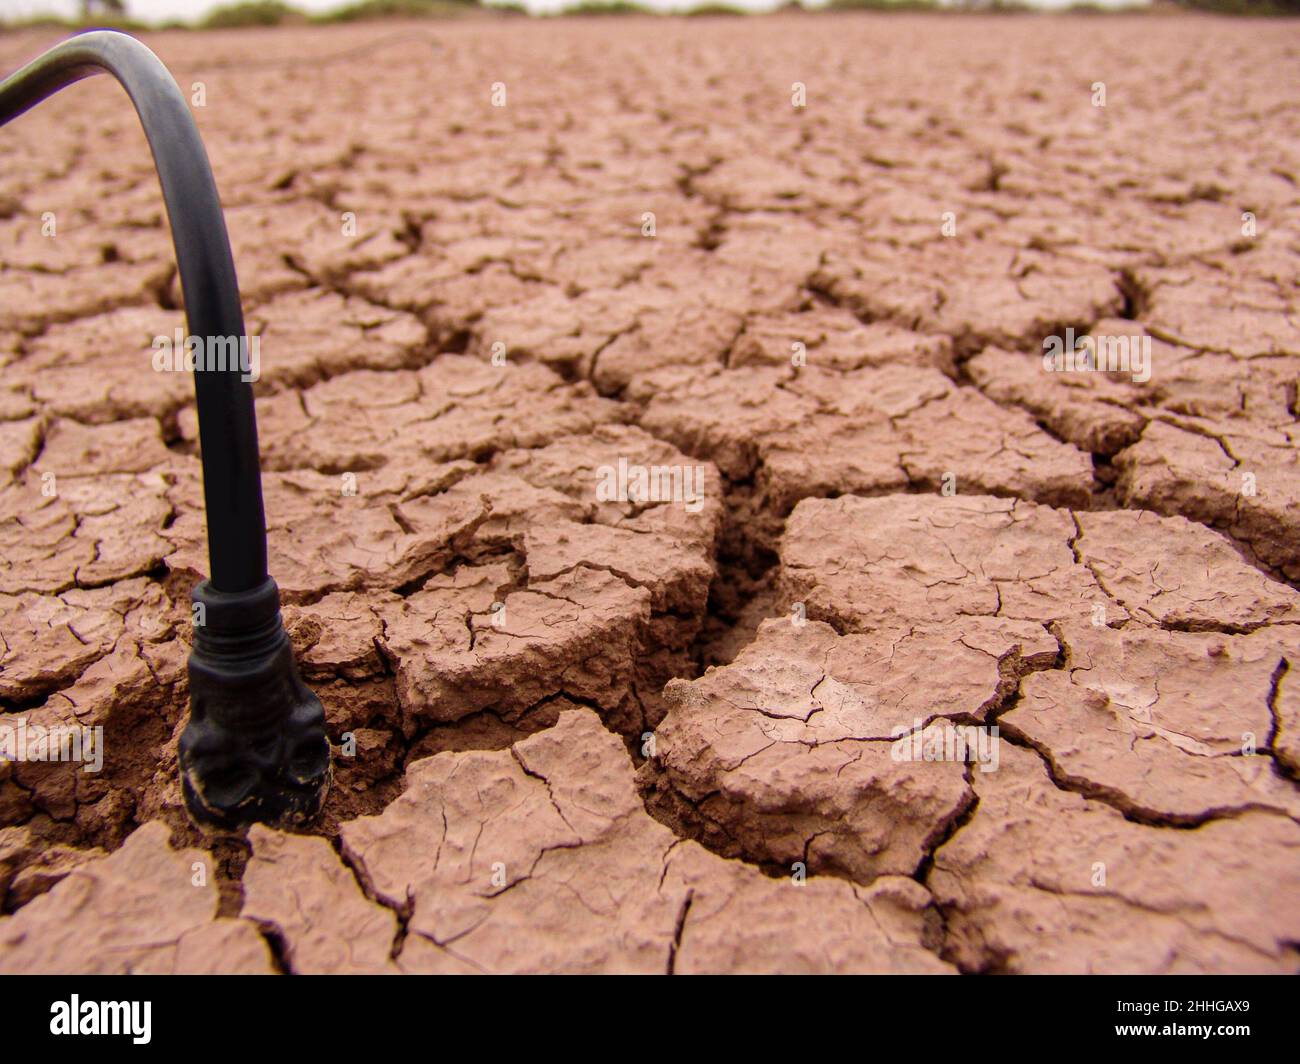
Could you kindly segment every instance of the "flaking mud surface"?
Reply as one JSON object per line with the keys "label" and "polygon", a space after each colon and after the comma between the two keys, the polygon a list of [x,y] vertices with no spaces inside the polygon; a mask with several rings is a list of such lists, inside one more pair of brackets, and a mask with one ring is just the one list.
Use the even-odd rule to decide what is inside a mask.
{"label": "flaking mud surface", "polygon": [[[1078,19],[784,16],[749,20],[495,21],[150,37],[195,106],[226,208],[250,327],[262,340],[258,406],[272,565],[304,674],[326,705],[337,776],[322,823],[304,836],[255,827],[244,840],[206,840],[186,824],[174,775],[186,699],[189,588],[207,569],[192,381],[151,367],[151,340],[183,326],[168,234],[146,145],[121,91],[105,79],[79,84],[3,131],[0,224],[0,721],[104,727],[105,765],[0,763],[0,971],[457,972],[551,971],[1293,972],[1300,968],[1300,431],[1300,120],[1294,107],[1300,30],[1191,17]],[[1151,338],[1151,376],[1044,371],[1042,341],[1063,331]],[[610,499],[597,484],[618,465],[698,468],[702,500]],[[964,727],[998,726],[997,765],[899,758]],[[53,41],[31,34],[0,38],[6,69]]]}

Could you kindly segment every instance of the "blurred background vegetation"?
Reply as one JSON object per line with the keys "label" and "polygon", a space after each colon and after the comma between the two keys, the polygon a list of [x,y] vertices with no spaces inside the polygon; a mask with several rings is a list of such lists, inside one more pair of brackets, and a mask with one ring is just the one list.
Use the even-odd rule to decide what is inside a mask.
{"label": "blurred background vegetation", "polygon": [[[285,0],[239,0],[210,9],[204,16],[190,23],[171,22],[148,24],[131,16],[131,0],[78,0],[80,11],[69,19],[45,14],[0,22],[0,30],[39,27],[85,28],[91,26],[141,30],[153,28],[223,29],[301,24],[327,24],[398,18],[452,18],[472,16],[521,16],[529,13],[518,3],[471,0],[341,0],[338,6],[322,13],[306,13]],[[854,10],[951,13],[978,11],[1054,13],[1025,0],[828,0],[806,9],[793,0],[777,10],[814,12]],[[1117,11],[1162,13],[1181,8],[1230,15],[1286,16],[1300,14],[1300,0],[1153,0],[1148,7],[1108,8],[1088,0],[1079,0],[1064,11],[1104,14]],[[672,12],[659,11],[632,0],[574,0],[565,9],[547,17],[643,15],[648,16],[756,16],[762,14],[718,0],[703,0]]]}

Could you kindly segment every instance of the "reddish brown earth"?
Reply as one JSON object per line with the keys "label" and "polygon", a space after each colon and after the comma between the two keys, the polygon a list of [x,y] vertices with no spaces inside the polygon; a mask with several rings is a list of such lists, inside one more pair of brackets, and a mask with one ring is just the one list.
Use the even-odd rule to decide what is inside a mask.
{"label": "reddish brown earth", "polygon": [[[207,568],[191,383],[151,367],[151,341],[183,324],[165,221],[143,137],[120,90],[103,78],[74,87],[0,133],[0,720],[104,727],[105,765],[0,763],[0,971],[459,972],[491,971],[1286,972],[1300,971],[1300,118],[1294,108],[1300,27],[1194,18],[777,17],[745,20],[493,22],[159,35],[149,39],[190,94],[226,205],[249,321],[263,343],[258,399],[272,563],[305,674],[326,705],[338,767],[325,817],[308,836],[255,828],[245,840],[207,840],[186,824],[176,781],[176,741],[185,714],[189,587]],[[1151,377],[1044,371],[1042,340],[1065,330],[1151,338]],[[597,492],[602,466],[700,466],[702,500],[611,499]],[[897,758],[899,734],[919,744],[997,725],[996,764]],[[52,39],[7,35],[0,48],[9,69]]]}

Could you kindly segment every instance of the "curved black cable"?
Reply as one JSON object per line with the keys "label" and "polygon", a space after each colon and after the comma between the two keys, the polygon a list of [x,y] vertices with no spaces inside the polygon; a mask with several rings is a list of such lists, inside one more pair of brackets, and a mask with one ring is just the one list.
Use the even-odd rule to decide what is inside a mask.
{"label": "curved black cable", "polygon": [[[97,30],[75,36],[53,48],[0,83],[0,125],[5,124],[64,87],[97,73],[110,73],[125,89],[137,112],[153,155],[170,224],[183,294],[188,334],[208,342],[205,351],[229,350],[209,343],[211,338],[233,338],[236,344],[246,335],[239,293],[226,227],[210,165],[188,105],[166,67],[143,43],[119,31]],[[235,359],[227,368],[195,371],[195,391],[200,433],[212,587],[222,592],[247,592],[268,580],[265,526],[252,386]]]}
{"label": "curved black cable", "polygon": [[91,31],[59,44],[0,84],[0,126],[67,85],[104,71],[120,81],[136,108],[154,158],[171,227],[190,336],[204,342],[205,361],[195,372],[211,577],[192,591],[195,610],[194,642],[188,662],[191,714],[177,745],[183,799],[192,818],[206,829],[231,830],[253,821],[298,824],[320,812],[331,779],[331,756],[322,704],[300,678],[280,612],[280,594],[267,569],[266,535],[250,366],[230,354],[246,344],[240,299],[225,223],[207,156],[184,98],[162,62],[138,40],[116,31]]}

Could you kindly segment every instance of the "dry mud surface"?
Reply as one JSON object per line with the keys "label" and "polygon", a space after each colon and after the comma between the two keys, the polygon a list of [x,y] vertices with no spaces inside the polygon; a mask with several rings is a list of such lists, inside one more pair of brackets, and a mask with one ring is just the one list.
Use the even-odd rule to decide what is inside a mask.
{"label": "dry mud surface", "polygon": [[[753,20],[496,22],[151,37],[195,106],[221,188],[251,327],[262,340],[258,400],[272,564],[305,674],[326,705],[338,769],[326,814],[312,835],[254,829],[243,842],[206,840],[187,826],[175,779],[192,583],[207,570],[191,380],[151,367],[151,341],[182,326],[168,233],[145,143],[124,97],[106,78],[80,84],[4,130],[0,200],[0,721],[103,727],[105,765],[0,763],[0,971],[447,972],[1295,972],[1300,940],[1300,288],[1300,31],[1293,25],[1190,19],[780,17]],[[1045,372],[1042,342],[1065,331],[1150,339],[1150,374]],[[619,465],[686,470],[689,498],[610,496],[601,478]],[[994,725],[997,763],[899,757]],[[52,39],[9,35],[0,44],[9,69]]]}

